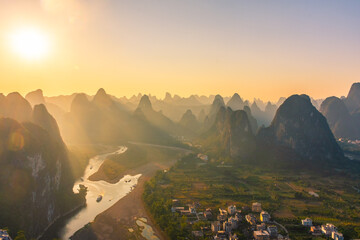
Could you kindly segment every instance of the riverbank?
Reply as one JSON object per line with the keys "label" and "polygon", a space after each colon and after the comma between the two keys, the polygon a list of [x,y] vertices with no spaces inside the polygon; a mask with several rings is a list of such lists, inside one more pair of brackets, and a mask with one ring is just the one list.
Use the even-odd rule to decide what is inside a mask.
{"label": "riverbank", "polygon": [[[128,170],[124,173],[130,175],[141,174],[136,187],[128,194],[107,210],[97,216],[95,220],[84,228],[79,231],[73,236],[72,240],[89,239],[109,240],[122,239],[143,239],[136,223],[136,219],[141,218],[147,218],[147,224],[152,227],[156,236],[157,237],[162,240],[166,240],[166,237],[157,225],[147,210],[145,204],[143,203],[142,196],[144,189],[144,184],[152,178],[158,170],[163,170],[168,169],[180,158],[176,153],[174,156],[168,156],[167,162],[161,161],[159,162],[154,159],[146,164],[136,168]],[[183,155],[189,152],[189,150],[169,147],[172,149],[179,151]],[[154,145],[149,146],[145,147],[170,149],[166,146]],[[138,146],[142,146],[142,144],[137,144]],[[97,175],[98,177],[102,175]]]}
{"label": "riverbank", "polygon": [[57,237],[57,231],[62,228],[65,223],[67,219],[74,215],[84,207],[86,206],[86,202],[84,201],[83,203],[77,206],[65,213],[61,216],[57,217],[44,231],[43,234],[42,234],[35,239],[43,240],[50,239],[54,237],[54,236]]}
{"label": "riverbank", "polygon": [[[94,144],[78,144],[74,145],[68,144],[68,153],[71,160],[70,162],[70,166],[74,175],[73,178],[79,178],[82,176],[89,161],[92,157],[114,151],[119,147],[114,145]],[[58,231],[65,225],[67,220],[87,206],[85,198],[84,201],[66,212],[59,216],[45,228],[42,234],[36,237],[36,239],[43,240],[55,238],[58,238]]]}

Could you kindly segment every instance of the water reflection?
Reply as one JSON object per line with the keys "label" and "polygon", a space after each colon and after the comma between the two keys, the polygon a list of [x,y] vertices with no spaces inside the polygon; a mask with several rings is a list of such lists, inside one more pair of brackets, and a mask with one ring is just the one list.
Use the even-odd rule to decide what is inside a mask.
{"label": "water reflection", "polygon": [[[61,239],[67,240],[78,230],[88,223],[94,220],[97,215],[109,208],[126,195],[134,188],[141,174],[133,176],[127,175],[122,178],[119,182],[113,184],[103,181],[92,181],[88,179],[93,173],[97,172],[104,161],[109,155],[116,154],[123,154],[127,149],[126,147],[120,147],[117,151],[96,156],[90,159],[83,177],[74,184],[73,191],[77,192],[79,188],[79,184],[85,185],[88,189],[86,197],[86,207],[81,210],[74,216],[68,220],[65,226],[61,231]],[[103,195],[101,201],[97,202],[99,195]]]}
{"label": "water reflection", "polygon": [[159,239],[155,234],[151,226],[147,224],[147,219],[145,218],[139,218],[136,220],[136,224],[140,227],[141,234],[145,239],[150,240],[159,240]]}

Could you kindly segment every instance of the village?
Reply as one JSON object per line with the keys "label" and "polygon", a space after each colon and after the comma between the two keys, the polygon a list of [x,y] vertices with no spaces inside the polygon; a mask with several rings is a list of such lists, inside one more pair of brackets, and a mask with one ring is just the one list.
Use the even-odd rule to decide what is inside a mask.
{"label": "village", "polygon": [[[242,234],[246,239],[265,240],[275,239],[282,240],[290,240],[289,233],[285,227],[271,218],[271,216],[268,212],[263,210],[261,203],[257,202],[252,203],[251,208],[246,206],[239,208],[235,205],[230,205],[225,209],[220,208],[216,211],[209,208],[204,208],[197,203],[189,204],[183,207],[178,199],[173,199],[173,205],[171,208],[172,214],[178,214],[179,217],[186,217],[189,226],[193,225],[197,222],[205,222],[207,226],[202,226],[199,230],[191,231],[192,239],[236,240],[241,238],[237,235]],[[308,227],[309,236],[331,238],[335,240],[343,240],[344,238],[342,234],[338,232],[336,227],[333,224],[327,223],[325,225],[315,226],[310,218],[307,218],[301,221],[301,225]],[[198,211],[198,209],[205,209],[202,211]]]}
{"label": "village", "polygon": [[0,240],[12,240],[12,239],[9,235],[7,230],[5,229],[0,229]]}

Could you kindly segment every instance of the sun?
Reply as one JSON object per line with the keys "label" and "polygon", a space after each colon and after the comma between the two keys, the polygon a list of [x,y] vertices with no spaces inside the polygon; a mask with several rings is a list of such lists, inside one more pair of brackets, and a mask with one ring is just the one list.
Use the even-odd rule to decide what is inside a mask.
{"label": "sun", "polygon": [[13,51],[21,57],[28,60],[38,60],[45,57],[49,53],[50,47],[50,41],[47,35],[39,29],[35,28],[24,28],[15,30],[10,36],[10,43]]}

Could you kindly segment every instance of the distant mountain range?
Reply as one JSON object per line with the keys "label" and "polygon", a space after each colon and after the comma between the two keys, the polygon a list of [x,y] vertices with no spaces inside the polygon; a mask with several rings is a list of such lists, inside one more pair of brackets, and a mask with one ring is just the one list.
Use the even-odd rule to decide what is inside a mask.
{"label": "distant mountain range", "polygon": [[[13,93],[6,96],[0,94],[0,115],[6,116],[23,121],[28,121],[32,119],[32,107],[41,104],[53,115],[59,124],[61,135],[67,143],[93,143],[116,144],[126,141],[136,141],[174,145],[181,144],[176,139],[198,140],[205,143],[204,147],[216,146],[231,157],[250,155],[240,150],[242,143],[247,142],[252,146],[255,138],[257,145],[271,142],[276,145],[286,146],[305,157],[310,159],[317,158],[314,150],[306,147],[317,146],[313,143],[306,145],[305,143],[321,140],[306,135],[304,127],[309,127],[309,132],[323,131],[323,137],[322,142],[333,142],[333,135],[328,132],[326,128],[328,123],[335,137],[359,138],[360,95],[359,84],[355,83],[352,87],[347,97],[343,99],[332,97],[325,100],[317,100],[301,95],[288,98],[281,98],[275,103],[267,102],[254,98],[252,102],[243,99],[236,93],[230,98],[225,99],[219,95],[206,97],[195,95],[185,98],[167,93],[162,100],[150,95],[139,94],[128,99],[124,97],[120,98],[107,94],[104,89],[99,89],[94,96],[79,93],[66,96],[50,97],[44,97],[42,90],[37,90],[26,95],[26,100],[19,93]],[[286,113],[296,111],[298,119],[288,119]],[[336,145],[319,146],[320,149],[329,147],[335,149]],[[318,107],[326,119],[317,111]],[[219,143],[215,144],[214,139],[218,139]],[[324,155],[326,150],[317,154]],[[299,119],[309,119],[301,122]],[[245,131],[245,125],[250,128]],[[211,141],[203,136],[209,136]],[[247,147],[251,153],[252,147]],[[307,116],[311,112],[313,117]]]}
{"label": "distant mountain range", "polygon": [[84,200],[83,196],[73,194],[72,187],[74,180],[70,169],[68,151],[65,143],[80,144],[122,144],[128,141],[133,141],[171,145],[183,145],[182,141],[201,145],[201,149],[219,159],[231,159],[235,161],[251,161],[258,159],[273,166],[281,162],[308,164],[342,163],[346,159],[335,138],[360,139],[360,83],[354,83],[346,98],[330,97],[324,100],[315,100],[306,95],[294,95],[287,98],[280,98],[277,103],[265,102],[257,98],[250,102],[243,99],[236,93],[230,98],[224,98],[219,95],[209,97],[193,95],[185,98],[167,93],[164,99],[160,100],[153,96],[140,94],[129,99],[112,96],[106,93],[104,89],[99,89],[94,96],[78,93],[66,96],[44,97],[41,89],[31,92],[24,98],[18,93],[0,94],[0,223],[6,222],[8,227],[15,229],[23,229],[32,237],[36,237],[53,221],[76,203],[81,204]]}
{"label": "distant mountain range", "polygon": [[[335,139],[324,116],[313,106],[309,97],[305,95],[293,95],[285,100],[276,112],[274,119],[269,127],[261,127],[257,132],[253,131],[251,109],[247,106],[244,107],[245,110],[238,110],[234,111],[229,107],[220,106],[216,116],[209,127],[205,131],[197,140],[208,151],[212,152],[218,156],[228,156],[248,161],[250,159],[256,157],[256,152],[264,153],[268,152],[268,158],[277,152],[290,152],[292,157],[284,161],[303,160],[307,160],[314,163],[323,161],[336,162],[340,162],[345,159],[342,151]],[[221,105],[221,100],[214,100],[213,109]]]}
{"label": "distant mountain range", "polygon": [[[150,102],[145,103],[145,97],[135,112],[128,111],[126,107],[119,102],[115,100],[102,89],[100,89],[91,101],[83,94],[77,94],[74,99],[71,106],[70,112],[65,115],[62,124],[62,132],[66,141],[77,143],[96,143],[117,144],[129,140],[155,143],[170,144],[174,144],[178,143],[169,135],[173,123],[160,113],[153,111]],[[169,132],[162,130],[167,129]]]}

